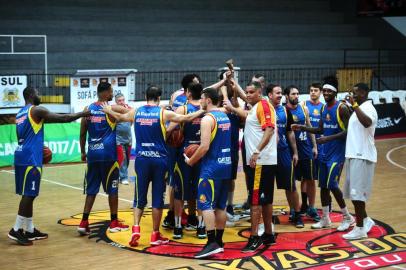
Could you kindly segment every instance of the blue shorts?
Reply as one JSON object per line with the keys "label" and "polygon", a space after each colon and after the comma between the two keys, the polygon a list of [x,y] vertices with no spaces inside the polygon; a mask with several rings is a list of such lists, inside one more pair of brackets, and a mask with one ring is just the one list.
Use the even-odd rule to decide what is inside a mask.
{"label": "blue shorts", "polygon": [[191,167],[185,163],[183,155],[178,157],[173,176],[173,180],[174,194],[175,199],[184,201],[187,200],[193,200],[197,199],[197,188],[199,179],[200,171],[200,162]]}
{"label": "blue shorts", "polygon": [[135,189],[133,207],[138,207],[136,208],[142,209],[146,206],[147,202],[147,198],[149,183],[151,180],[152,184],[152,208],[163,208],[164,204],[164,194],[166,186],[165,183],[165,176],[167,175],[168,167],[168,162],[166,158],[157,158],[137,157],[135,160]]}
{"label": "blue shorts", "polygon": [[282,189],[290,191],[295,191],[296,189],[295,180],[295,176],[294,167],[289,147],[285,149],[278,149],[277,154],[277,164],[276,177],[277,187],[278,189]]}
{"label": "blue shorts", "polygon": [[87,195],[95,195],[99,192],[100,184],[102,184],[104,192],[110,195],[114,195],[118,193],[119,168],[118,161],[102,161],[100,162],[91,162],[87,164],[87,169],[85,174],[84,183],[84,190]]}
{"label": "blue shorts", "polygon": [[169,186],[173,187],[174,185],[173,180],[174,182],[174,172],[176,164],[178,149],[170,146],[168,144],[167,148],[168,152],[168,156],[167,163],[168,163],[167,168],[168,166],[168,172],[166,178],[165,176],[166,181]]}
{"label": "blue shorts", "polygon": [[316,178],[314,164],[314,160],[312,159],[299,159],[298,163],[296,167],[295,172],[297,179],[297,180],[301,181],[302,180],[315,180]]}
{"label": "blue shorts", "polygon": [[210,210],[219,209],[223,210],[226,208],[227,198],[229,187],[231,181],[230,179],[226,180],[222,179],[214,179],[200,178],[198,185],[198,193],[197,208],[202,211],[206,210]]}
{"label": "blue shorts", "polygon": [[324,188],[332,190],[337,189],[339,186],[339,181],[343,167],[344,162],[320,162],[319,167],[318,175],[319,185],[320,188]]}
{"label": "blue shorts", "polygon": [[42,171],[42,167],[15,165],[15,180],[16,194],[27,196],[34,197],[38,196],[39,192],[41,176]]}

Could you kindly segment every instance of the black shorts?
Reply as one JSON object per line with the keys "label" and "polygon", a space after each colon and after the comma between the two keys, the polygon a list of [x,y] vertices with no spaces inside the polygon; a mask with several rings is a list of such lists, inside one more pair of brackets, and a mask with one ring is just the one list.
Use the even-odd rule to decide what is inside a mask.
{"label": "black shorts", "polygon": [[247,167],[247,182],[249,194],[248,198],[250,205],[264,205],[273,203],[274,187],[275,176],[276,170],[276,165],[257,165],[255,168]]}
{"label": "black shorts", "polygon": [[314,160],[312,159],[303,159],[301,160],[299,159],[295,172],[297,177],[297,180],[301,181],[302,180],[315,180],[316,178],[315,167]]}

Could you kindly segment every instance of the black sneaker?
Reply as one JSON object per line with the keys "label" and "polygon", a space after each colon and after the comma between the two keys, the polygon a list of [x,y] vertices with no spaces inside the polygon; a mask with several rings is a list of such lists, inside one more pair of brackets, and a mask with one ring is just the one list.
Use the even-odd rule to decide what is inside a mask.
{"label": "black sneaker", "polygon": [[41,232],[35,228],[33,229],[35,230],[31,233],[27,231],[26,230],[25,235],[27,239],[32,241],[37,240],[47,239],[48,238],[48,234],[47,233],[43,233]]}
{"label": "black sneaker", "polygon": [[242,250],[243,253],[247,253],[254,252],[260,248],[263,244],[262,240],[260,236],[250,236],[250,237],[247,244]]}
{"label": "black sneaker", "polygon": [[270,234],[267,234],[265,233],[261,236],[263,244],[267,246],[273,245],[277,243],[276,242],[274,235]]}
{"label": "black sneaker", "polygon": [[302,218],[299,214],[299,216],[295,217],[295,221],[294,221],[296,229],[297,228],[304,228],[304,224],[302,220]]}
{"label": "black sneaker", "polygon": [[232,215],[230,216],[234,216],[235,215],[234,210],[232,205],[227,205],[226,210],[227,214]]}
{"label": "black sneaker", "polygon": [[180,239],[184,236],[183,235],[182,227],[179,228],[177,227],[174,228],[173,239]]}
{"label": "black sneaker", "polygon": [[308,208],[308,206],[307,205],[303,205],[303,203],[300,209],[300,214],[301,216],[305,216],[307,212]]}
{"label": "black sneaker", "polygon": [[223,252],[224,250],[222,247],[221,248],[217,242],[213,242],[211,243],[207,243],[202,250],[195,255],[194,258],[198,258],[196,259],[208,257],[215,254]]}
{"label": "black sneaker", "polygon": [[17,242],[18,244],[26,246],[34,244],[33,243],[33,242],[27,238],[26,237],[24,233],[23,229],[19,229],[18,231],[14,231],[13,227],[9,232],[8,235],[9,238]]}
{"label": "black sneaker", "polygon": [[205,227],[198,227],[196,233],[197,238],[201,239],[205,239],[207,236],[206,230]]}
{"label": "black sneaker", "polygon": [[196,215],[188,215],[187,221],[187,225],[186,225],[185,229],[189,231],[194,230],[196,230],[198,226],[198,220]]}
{"label": "black sneaker", "polygon": [[295,213],[294,209],[291,209],[289,213],[289,222],[293,222],[294,221]]}
{"label": "black sneaker", "polygon": [[173,229],[175,227],[174,212],[171,210],[169,210],[163,221],[162,226],[163,227],[167,229]]}

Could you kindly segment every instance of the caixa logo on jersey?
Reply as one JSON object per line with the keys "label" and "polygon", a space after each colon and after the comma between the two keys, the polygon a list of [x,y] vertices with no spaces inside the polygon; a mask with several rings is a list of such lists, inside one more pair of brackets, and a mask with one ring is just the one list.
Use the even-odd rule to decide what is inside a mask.
{"label": "caixa logo on jersey", "polygon": [[[397,233],[388,225],[375,219],[376,225],[370,231],[367,239],[346,241],[341,237],[345,232],[340,232],[335,229],[341,221],[342,217],[340,213],[334,212],[330,215],[333,222],[333,228],[318,230],[311,230],[310,225],[314,222],[305,216],[305,228],[297,229],[288,221],[288,215],[276,215],[276,244],[268,247],[264,246],[252,253],[241,253],[250,235],[250,227],[249,216],[239,210],[235,212],[240,216],[240,220],[236,222],[234,227],[227,228],[223,238],[224,244],[224,253],[217,254],[207,260],[202,260],[198,269],[321,269],[350,270],[355,269],[373,269],[406,263],[406,233]],[[128,243],[131,236],[131,230],[117,233],[110,233],[108,229],[110,216],[109,211],[100,211],[91,213],[89,219],[93,233],[88,238],[104,241],[114,247],[118,247],[124,250],[140,252],[154,255],[194,259],[194,255],[201,250],[207,240],[196,238],[196,231],[190,231],[184,230],[183,238],[175,240],[172,238],[173,230],[161,228],[161,233],[171,240],[168,244],[153,247],[149,244],[152,227],[151,209],[145,209],[141,225],[141,236],[138,247],[130,247]],[[59,223],[72,226],[78,226],[81,219],[81,213],[66,219],[60,220]],[[129,225],[133,223],[132,209],[120,211],[119,218]],[[168,265],[168,269],[192,269],[185,260],[176,267]],[[286,207],[275,206],[277,210],[282,208],[281,214]]]}

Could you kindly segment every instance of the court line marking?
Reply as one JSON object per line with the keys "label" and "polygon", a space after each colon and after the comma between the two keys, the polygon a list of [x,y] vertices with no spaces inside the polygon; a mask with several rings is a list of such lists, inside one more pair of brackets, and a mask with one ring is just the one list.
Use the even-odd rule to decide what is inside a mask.
{"label": "court line marking", "polygon": [[406,270],[406,268],[404,268],[400,266],[392,266],[392,268],[400,269],[405,270]]}
{"label": "court line marking", "polygon": [[403,166],[393,161],[390,157],[391,153],[399,149],[406,147],[406,145],[403,145],[393,148],[387,152],[386,157],[387,160],[393,165],[403,169],[406,170],[406,167]]}
{"label": "court line marking", "polygon": [[[53,184],[69,188],[77,190],[83,191],[83,188],[80,188],[73,186],[65,184],[51,180],[43,178],[41,178],[41,181],[44,181]],[[125,199],[121,198],[117,198],[120,200],[125,202],[134,203],[132,202],[134,201]],[[3,172],[11,174],[15,174],[15,172],[13,171],[1,170],[0,172]],[[97,194],[106,197],[108,197],[108,195],[103,193],[98,192],[100,193]]]}

